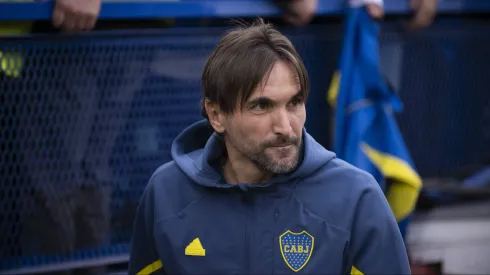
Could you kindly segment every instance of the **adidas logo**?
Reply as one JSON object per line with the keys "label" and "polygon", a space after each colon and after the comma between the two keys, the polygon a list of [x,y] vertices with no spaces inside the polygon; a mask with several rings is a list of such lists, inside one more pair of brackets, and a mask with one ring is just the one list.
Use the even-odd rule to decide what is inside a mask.
{"label": "adidas logo", "polygon": [[199,239],[200,238],[195,238],[185,249],[185,255],[190,256],[205,256],[206,252],[201,243]]}

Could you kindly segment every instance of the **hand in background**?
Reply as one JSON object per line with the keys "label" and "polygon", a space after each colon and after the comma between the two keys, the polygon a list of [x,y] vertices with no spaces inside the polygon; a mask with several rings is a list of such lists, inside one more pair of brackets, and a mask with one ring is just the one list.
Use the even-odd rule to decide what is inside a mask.
{"label": "hand in background", "polygon": [[[318,4],[318,0],[288,0],[284,6],[284,17],[287,22],[294,25],[303,25],[309,23],[314,17]],[[437,0],[405,0],[410,1],[410,5],[414,10],[414,14],[408,25],[408,29],[419,29],[427,27],[432,23],[436,15],[437,9]],[[369,14],[375,19],[382,19],[384,15],[383,2],[382,0],[346,0],[351,2],[351,5],[359,6],[360,5],[364,5]]]}
{"label": "hand in background", "polygon": [[53,12],[52,21],[55,27],[61,28],[62,30],[70,32],[88,30],[94,29],[101,7],[101,0],[55,0],[55,4]]}
{"label": "hand in background", "polygon": [[430,26],[434,19],[436,15],[437,9],[437,0],[410,0],[410,6],[415,10],[414,15],[408,25],[408,29],[419,29],[424,28]]}
{"label": "hand in background", "polygon": [[315,14],[318,4],[318,0],[289,0],[284,7],[284,17],[287,22],[293,25],[301,25],[308,24],[313,18]]}
{"label": "hand in background", "polygon": [[[415,29],[419,29],[427,27],[432,23],[436,15],[437,7],[437,0],[407,0],[414,11],[414,15],[408,25],[408,29],[414,30]],[[381,19],[384,15],[384,10],[382,6],[382,1],[378,0],[350,0],[351,2],[355,2],[356,5],[364,4],[369,14],[375,19]]]}
{"label": "hand in background", "polygon": [[382,19],[384,15],[384,11],[383,7],[377,4],[371,3],[365,5],[367,11],[372,18],[377,19]]}

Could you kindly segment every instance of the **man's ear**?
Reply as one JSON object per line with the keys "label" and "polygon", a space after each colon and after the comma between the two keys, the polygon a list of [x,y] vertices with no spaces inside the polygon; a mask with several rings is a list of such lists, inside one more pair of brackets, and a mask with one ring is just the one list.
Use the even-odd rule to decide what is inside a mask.
{"label": "man's ear", "polygon": [[216,103],[212,102],[208,99],[204,99],[205,112],[206,112],[209,121],[214,130],[218,133],[224,133],[225,129],[225,117],[219,107]]}

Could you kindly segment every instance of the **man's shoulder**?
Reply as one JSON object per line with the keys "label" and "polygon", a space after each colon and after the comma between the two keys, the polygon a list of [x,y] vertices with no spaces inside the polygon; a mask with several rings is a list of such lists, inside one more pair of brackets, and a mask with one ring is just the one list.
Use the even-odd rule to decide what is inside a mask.
{"label": "man's shoulder", "polygon": [[296,189],[295,194],[306,208],[329,223],[350,232],[350,225],[358,210],[358,206],[362,198],[366,194],[379,192],[379,185],[372,175],[340,159],[334,158],[308,178],[303,179]]}
{"label": "man's shoulder", "polygon": [[163,208],[172,212],[178,211],[195,199],[199,197],[198,187],[178,166],[174,161],[171,161],[162,165],[155,170],[145,188],[146,195],[142,196],[144,200],[150,200],[157,204],[162,205]]}
{"label": "man's shoulder", "polygon": [[338,158],[333,158],[316,173],[318,178],[322,180],[318,181],[327,188],[334,188],[337,190],[344,190],[351,195],[354,193],[361,192],[374,188],[379,188],[379,185],[371,174],[345,161]]}
{"label": "man's shoulder", "polygon": [[157,189],[158,190],[168,192],[180,192],[182,188],[185,188],[190,185],[194,186],[195,185],[187,175],[180,168],[175,161],[170,161],[164,164],[163,164],[156,169],[151,176],[149,180],[147,188]]}
{"label": "man's shoulder", "polygon": [[178,166],[175,161],[172,160],[161,165],[157,168],[154,171],[150,179],[150,183],[154,182],[155,183],[164,180],[168,179],[172,179],[173,177],[178,176],[184,175],[184,174]]}
{"label": "man's shoulder", "polygon": [[171,179],[175,177],[176,176],[180,176],[180,173],[182,173],[179,168],[176,164],[175,161],[170,161],[163,164],[156,168],[150,176],[148,183],[148,186],[150,186],[154,188],[172,181]]}

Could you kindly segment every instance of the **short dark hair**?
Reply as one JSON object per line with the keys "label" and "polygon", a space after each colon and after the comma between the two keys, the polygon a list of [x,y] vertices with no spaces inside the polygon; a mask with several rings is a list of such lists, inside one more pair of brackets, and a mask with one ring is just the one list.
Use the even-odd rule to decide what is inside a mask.
{"label": "short dark hair", "polygon": [[234,112],[238,106],[243,106],[256,88],[270,72],[277,61],[284,61],[288,63],[298,78],[303,100],[306,100],[309,93],[309,81],[306,69],[299,55],[290,40],[283,35],[270,24],[266,24],[261,18],[248,25],[242,23],[222,37],[205,66],[202,77],[202,113],[207,119],[207,115],[204,104],[206,100],[216,103],[222,111],[229,114]]}

